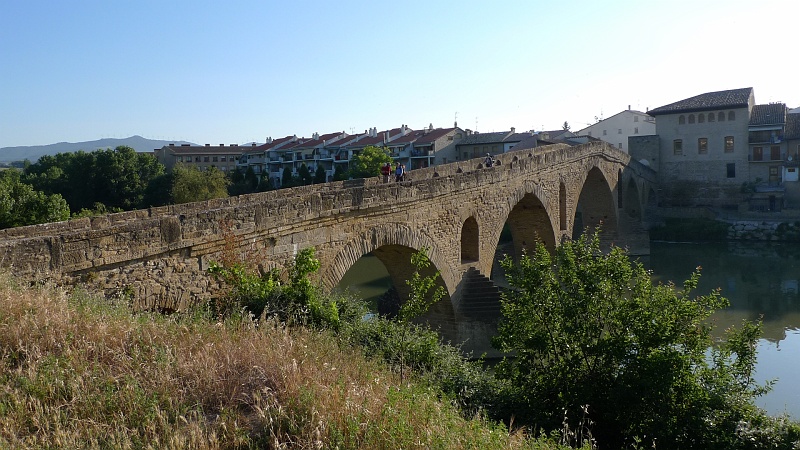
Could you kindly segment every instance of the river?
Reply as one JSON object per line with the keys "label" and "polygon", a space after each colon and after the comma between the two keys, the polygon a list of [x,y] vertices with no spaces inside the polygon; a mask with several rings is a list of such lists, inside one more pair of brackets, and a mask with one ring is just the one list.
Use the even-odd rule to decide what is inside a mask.
{"label": "river", "polygon": [[[800,247],[796,244],[775,244],[743,242],[690,244],[652,242],[650,256],[640,258],[647,268],[652,269],[655,283],[673,281],[679,287],[697,266],[702,267],[697,294],[705,294],[718,287],[730,302],[730,307],[716,313],[712,318],[720,331],[731,325],[739,325],[743,319],[756,320],[761,317],[763,321],[763,333],[758,345],[758,359],[755,377],[761,383],[775,379],[773,389],[766,395],[757,399],[755,403],[773,415],[787,413],[796,419],[800,419],[800,385],[796,374],[800,369],[800,295],[797,290],[800,277]],[[391,285],[386,270],[376,257],[366,256],[359,260],[345,276],[340,284],[358,292],[364,298],[373,301]]]}

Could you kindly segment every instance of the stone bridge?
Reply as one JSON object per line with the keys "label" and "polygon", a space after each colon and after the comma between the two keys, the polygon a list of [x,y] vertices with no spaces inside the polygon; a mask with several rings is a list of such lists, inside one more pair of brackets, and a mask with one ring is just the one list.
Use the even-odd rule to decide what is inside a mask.
{"label": "stone bridge", "polygon": [[602,241],[628,247],[635,254],[648,253],[649,246],[643,221],[647,205],[655,203],[655,172],[605,143],[593,143],[575,147],[557,145],[500,154],[494,167],[484,168],[479,158],[412,171],[408,182],[383,184],[376,178],[329,183],[187,204],[167,206],[48,224],[0,230],[0,267],[23,279],[36,280],[48,279],[67,284],[81,283],[91,290],[111,294],[124,291],[133,297],[137,306],[144,308],[178,309],[213,295],[218,286],[205,272],[211,262],[227,257],[245,258],[265,269],[285,266],[299,250],[313,245],[321,263],[320,282],[326,289],[334,288],[354,262],[369,252],[381,259],[401,294],[411,270],[410,254],[424,247],[440,274],[453,308],[459,308],[462,280],[469,269],[490,276],[504,225],[510,232],[509,252],[517,255],[540,239],[551,248],[584,227],[595,227],[602,222]]}

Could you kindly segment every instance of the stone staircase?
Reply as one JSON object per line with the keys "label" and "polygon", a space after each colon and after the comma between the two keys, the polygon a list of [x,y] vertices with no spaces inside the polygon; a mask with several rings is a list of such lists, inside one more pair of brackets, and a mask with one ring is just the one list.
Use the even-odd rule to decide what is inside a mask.
{"label": "stone staircase", "polygon": [[462,285],[462,296],[458,312],[469,318],[480,319],[483,321],[490,322],[497,320],[500,316],[500,289],[494,282],[482,274],[475,267],[470,267],[464,275]]}

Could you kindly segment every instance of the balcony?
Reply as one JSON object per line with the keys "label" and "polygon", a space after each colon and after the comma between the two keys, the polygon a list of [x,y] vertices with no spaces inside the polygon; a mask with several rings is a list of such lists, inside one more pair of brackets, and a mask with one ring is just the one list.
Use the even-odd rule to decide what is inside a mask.
{"label": "balcony", "polygon": [[782,129],[778,130],[773,130],[751,131],[749,133],[749,140],[748,138],[750,144],[774,144],[781,143],[784,138],[784,133]]}

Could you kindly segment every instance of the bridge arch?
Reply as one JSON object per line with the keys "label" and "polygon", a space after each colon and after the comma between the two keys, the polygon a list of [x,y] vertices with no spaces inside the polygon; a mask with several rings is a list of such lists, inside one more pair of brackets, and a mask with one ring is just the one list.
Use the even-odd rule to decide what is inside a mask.
{"label": "bridge arch", "polygon": [[614,235],[618,231],[617,215],[614,197],[612,193],[611,185],[602,170],[595,165],[586,174],[576,204],[575,216],[573,228],[573,237],[577,237],[586,229],[592,231],[596,229],[602,224],[602,234],[608,236]]}
{"label": "bridge arch", "polygon": [[432,263],[431,271],[436,270],[440,272],[443,284],[451,296],[456,286],[449,266],[437,247],[435,240],[422,230],[414,229],[403,223],[390,223],[376,226],[349,241],[342,249],[338,251],[322,277],[322,283],[325,289],[329,290],[334,288],[339,282],[347,271],[364,255],[372,253],[386,266],[393,283],[397,290],[402,294],[405,288],[405,282],[413,272],[413,268],[410,263],[410,255],[424,247],[428,249],[428,255]]}
{"label": "bridge arch", "polygon": [[[520,257],[523,251],[532,251],[537,241],[541,240],[550,251],[554,250],[556,245],[556,234],[552,218],[548,212],[550,201],[544,189],[538,184],[533,184],[513,194],[509,202],[509,209],[504,222],[499,224],[501,228],[508,225],[513,243],[514,258]],[[497,234],[499,244],[500,229]]]}
{"label": "bridge arch", "polygon": [[463,223],[460,235],[460,258],[462,264],[466,263],[479,261],[480,257],[480,251],[479,253],[480,244],[478,224],[474,216],[469,216]]}

